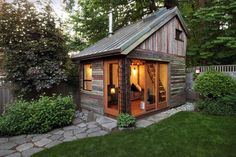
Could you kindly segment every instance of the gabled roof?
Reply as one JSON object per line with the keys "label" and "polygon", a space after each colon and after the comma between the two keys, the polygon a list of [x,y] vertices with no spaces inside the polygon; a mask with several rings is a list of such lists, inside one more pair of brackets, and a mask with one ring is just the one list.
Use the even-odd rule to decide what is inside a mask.
{"label": "gabled roof", "polygon": [[184,21],[177,7],[169,9],[163,8],[162,8],[152,14],[141,20],[133,24],[132,24],[120,29],[114,33],[111,37],[106,37],[75,55],[72,56],[73,59],[80,59],[95,58],[103,56],[111,55],[116,54],[121,54],[126,55],[146,39],[153,33],[159,29],[170,20],[174,17],[177,16],[186,34],[189,35],[188,30]]}

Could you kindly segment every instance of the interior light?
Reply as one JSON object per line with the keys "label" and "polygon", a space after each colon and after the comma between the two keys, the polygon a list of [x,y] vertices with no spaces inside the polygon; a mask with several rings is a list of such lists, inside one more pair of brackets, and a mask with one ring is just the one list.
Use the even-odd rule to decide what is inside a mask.
{"label": "interior light", "polygon": [[137,73],[137,69],[134,67],[132,71],[135,76]]}
{"label": "interior light", "polygon": [[111,94],[115,94],[115,88],[111,88],[110,91]]}

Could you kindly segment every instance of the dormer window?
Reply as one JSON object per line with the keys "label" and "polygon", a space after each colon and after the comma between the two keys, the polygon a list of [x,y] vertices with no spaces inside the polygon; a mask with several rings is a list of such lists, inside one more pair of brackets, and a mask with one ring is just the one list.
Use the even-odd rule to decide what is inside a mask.
{"label": "dormer window", "polygon": [[176,29],[176,35],[175,39],[179,41],[183,41],[183,31],[178,29]]}

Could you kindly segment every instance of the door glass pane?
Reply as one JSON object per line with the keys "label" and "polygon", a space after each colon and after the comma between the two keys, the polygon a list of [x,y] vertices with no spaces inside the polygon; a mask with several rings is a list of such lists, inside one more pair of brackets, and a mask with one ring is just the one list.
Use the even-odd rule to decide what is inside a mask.
{"label": "door glass pane", "polygon": [[107,94],[108,101],[107,102],[107,107],[111,109],[118,110],[118,89],[119,91],[118,84],[118,64],[116,63],[111,63],[113,64],[108,64],[108,68],[107,66],[108,71],[107,72],[108,76],[107,80],[108,78],[107,91],[108,91]]}
{"label": "door glass pane", "polygon": [[147,63],[146,74],[146,90],[147,90],[146,92],[147,96],[146,94],[146,99],[147,105],[152,105],[156,103],[156,96],[155,98],[156,92],[155,93],[156,89],[156,74],[157,76],[156,72],[156,68],[155,64],[153,64]]}
{"label": "door glass pane", "polygon": [[163,102],[167,101],[167,74],[168,76],[167,70],[168,72],[167,66],[168,68],[167,64],[159,64],[159,102]]}
{"label": "door glass pane", "polygon": [[85,64],[84,66],[83,73],[84,71],[83,77],[84,75],[83,81],[84,85],[83,83],[84,90],[92,90],[92,65],[90,64]]}

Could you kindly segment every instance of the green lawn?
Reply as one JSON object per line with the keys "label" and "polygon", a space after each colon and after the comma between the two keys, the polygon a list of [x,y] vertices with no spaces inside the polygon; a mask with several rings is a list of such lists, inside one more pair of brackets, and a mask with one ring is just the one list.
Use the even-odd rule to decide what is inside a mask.
{"label": "green lawn", "polygon": [[224,117],[204,115],[205,114],[190,112],[180,112],[173,116],[147,128],[134,131],[119,132],[101,137],[88,138],[80,140],[64,143],[38,153],[33,156],[35,157],[155,157],[228,157],[236,157],[236,117]]}

